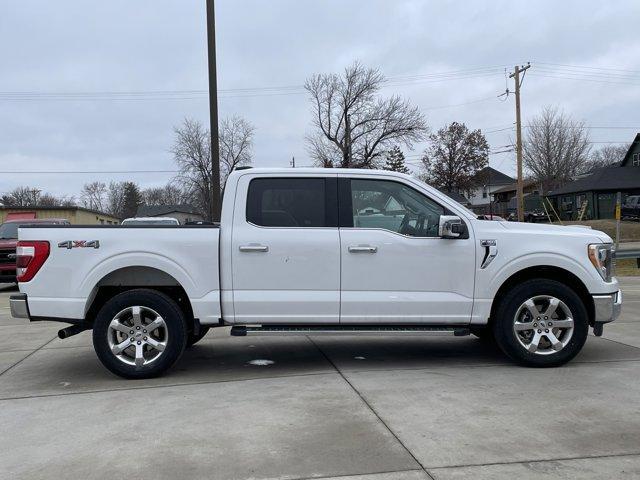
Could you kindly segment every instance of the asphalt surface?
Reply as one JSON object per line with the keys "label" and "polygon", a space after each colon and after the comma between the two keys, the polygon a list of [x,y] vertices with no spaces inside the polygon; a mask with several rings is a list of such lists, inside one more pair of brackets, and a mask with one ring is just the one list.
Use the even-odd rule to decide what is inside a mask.
{"label": "asphalt surface", "polygon": [[232,337],[219,329],[187,352],[177,366],[162,378],[145,381],[126,381],[114,376],[100,365],[92,349],[90,331],[63,341],[55,336],[62,324],[27,322],[10,318],[8,304],[9,289],[0,291],[0,479],[103,478],[166,479],[284,479],[337,478],[343,480],[506,479],[640,479],[640,278],[623,278],[624,304],[622,318],[605,328],[604,338],[590,337],[582,353],[569,365],[554,369],[528,369],[512,365],[501,354],[474,338]]}

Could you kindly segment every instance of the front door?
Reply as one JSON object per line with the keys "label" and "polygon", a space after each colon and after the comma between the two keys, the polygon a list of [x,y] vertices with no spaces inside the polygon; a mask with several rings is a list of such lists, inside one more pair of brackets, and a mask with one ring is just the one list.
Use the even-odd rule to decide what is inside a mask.
{"label": "front door", "polygon": [[468,324],[472,313],[475,266],[475,250],[472,238],[460,239],[443,239],[438,236],[439,215],[453,214],[424,193],[395,179],[341,178],[339,182],[341,250],[342,254],[341,323],[378,324],[382,323],[409,324]]}
{"label": "front door", "polygon": [[237,323],[273,324],[278,323],[339,323],[340,269],[340,244],[337,223],[337,176],[278,177],[245,175],[239,181],[234,212],[232,239],[232,269],[234,316]]}

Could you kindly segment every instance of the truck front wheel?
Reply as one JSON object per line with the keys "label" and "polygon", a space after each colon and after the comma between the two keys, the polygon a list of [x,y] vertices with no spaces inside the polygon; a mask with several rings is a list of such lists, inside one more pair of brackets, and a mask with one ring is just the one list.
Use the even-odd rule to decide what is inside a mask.
{"label": "truck front wheel", "polygon": [[495,320],[493,324],[494,336],[499,347],[510,357],[522,365],[535,367],[550,367],[562,365],[575,357],[585,344],[588,333],[588,314],[583,302],[574,290],[559,282],[547,279],[532,279],[519,284],[504,296],[497,308]]}
{"label": "truck front wheel", "polygon": [[119,294],[108,301],[100,310],[95,321],[93,331],[93,344],[98,357],[105,367],[115,374],[125,378],[136,379],[156,377],[161,374],[173,365],[183,353],[187,342],[187,328],[184,314],[173,300],[160,292],[144,289],[136,289]]}

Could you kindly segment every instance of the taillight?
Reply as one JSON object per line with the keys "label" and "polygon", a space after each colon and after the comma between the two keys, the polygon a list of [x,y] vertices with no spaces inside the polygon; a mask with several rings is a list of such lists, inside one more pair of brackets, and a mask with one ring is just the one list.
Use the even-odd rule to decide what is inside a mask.
{"label": "taillight", "polygon": [[48,258],[50,251],[49,241],[18,241],[16,252],[16,273],[18,282],[30,282]]}

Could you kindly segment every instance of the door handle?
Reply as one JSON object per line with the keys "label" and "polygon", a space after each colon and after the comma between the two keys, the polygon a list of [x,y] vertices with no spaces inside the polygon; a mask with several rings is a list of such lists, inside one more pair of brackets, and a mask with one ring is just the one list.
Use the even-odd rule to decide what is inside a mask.
{"label": "door handle", "polygon": [[257,244],[251,244],[247,245],[243,245],[238,248],[242,252],[268,252],[269,249],[268,246],[261,245]]}
{"label": "door handle", "polygon": [[377,252],[377,247],[368,245],[359,245],[355,246],[349,246],[347,250],[351,253],[372,253],[372,254]]}

